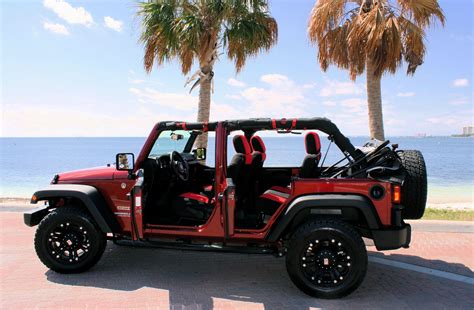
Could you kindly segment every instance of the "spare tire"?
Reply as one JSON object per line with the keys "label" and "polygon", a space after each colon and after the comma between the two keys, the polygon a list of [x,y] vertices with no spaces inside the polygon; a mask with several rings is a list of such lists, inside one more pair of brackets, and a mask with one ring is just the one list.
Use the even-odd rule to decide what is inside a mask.
{"label": "spare tire", "polygon": [[404,182],[401,191],[401,204],[405,207],[402,211],[402,219],[420,219],[423,215],[425,210],[427,197],[427,175],[425,162],[422,153],[416,150],[406,150],[397,153],[401,159],[401,163],[404,168],[406,173]]}

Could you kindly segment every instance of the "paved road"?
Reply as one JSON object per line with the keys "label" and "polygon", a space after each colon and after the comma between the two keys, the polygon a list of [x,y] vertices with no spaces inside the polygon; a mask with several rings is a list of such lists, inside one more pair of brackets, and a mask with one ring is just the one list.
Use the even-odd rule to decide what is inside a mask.
{"label": "paved road", "polygon": [[[123,247],[109,244],[102,260],[91,271],[76,275],[60,275],[48,270],[37,260],[32,244],[34,229],[22,225],[21,213],[1,212],[0,217],[0,309],[33,308],[116,308],[209,309],[274,309],[351,308],[407,309],[411,308],[442,309],[451,308],[474,309],[474,286],[462,282],[449,280],[425,274],[374,263],[370,263],[367,278],[357,291],[343,300],[319,300],[306,296],[293,286],[286,273],[283,260],[267,256],[224,254]],[[462,265],[472,274],[469,261],[452,255],[443,265]],[[434,259],[429,257],[418,257],[426,262]],[[467,257],[472,261],[472,242],[471,255]],[[459,260],[455,264],[448,261]],[[415,231],[414,240],[418,237]],[[436,256],[436,251],[430,253]],[[393,255],[389,252],[386,257]],[[413,256],[408,254],[398,255]]]}

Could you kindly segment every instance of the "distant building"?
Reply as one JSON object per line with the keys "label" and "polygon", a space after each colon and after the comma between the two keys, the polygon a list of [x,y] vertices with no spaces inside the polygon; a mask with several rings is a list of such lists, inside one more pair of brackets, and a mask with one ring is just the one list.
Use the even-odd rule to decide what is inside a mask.
{"label": "distant building", "polygon": [[463,135],[468,136],[474,135],[474,127],[472,126],[465,126],[467,127],[463,127]]}
{"label": "distant building", "polygon": [[455,137],[474,137],[474,126],[465,126],[467,127],[463,127],[463,131],[462,134],[457,134],[451,136]]}

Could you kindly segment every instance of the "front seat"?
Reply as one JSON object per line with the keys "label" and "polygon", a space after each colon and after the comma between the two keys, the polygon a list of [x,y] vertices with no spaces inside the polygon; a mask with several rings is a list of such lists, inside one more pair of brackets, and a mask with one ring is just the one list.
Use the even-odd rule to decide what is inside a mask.
{"label": "front seat", "polygon": [[247,139],[244,135],[236,135],[233,139],[233,143],[235,151],[236,152],[227,168],[227,173],[234,183],[235,189],[236,209],[247,209],[251,207],[252,201],[250,194],[253,188],[253,184],[251,184],[251,176],[252,154],[250,145]]}
{"label": "front seat", "polygon": [[[319,176],[319,171],[318,166],[321,155],[320,150],[321,147],[319,135],[314,132],[308,132],[305,137],[305,145],[307,154],[304,159],[299,174],[299,178],[315,178]],[[262,194],[257,201],[257,210],[268,216],[274,214],[276,210],[290,198],[292,191],[290,187],[273,186]]]}
{"label": "front seat", "polygon": [[264,143],[262,139],[258,136],[252,136],[250,140],[252,151],[252,163],[251,165],[252,169],[251,174],[252,172],[252,178],[255,185],[255,190],[254,194],[259,193],[261,188],[262,180],[263,165],[265,161],[266,157],[266,148]]}
{"label": "front seat", "polygon": [[321,156],[321,145],[319,135],[315,132],[308,132],[305,137],[305,145],[307,154],[304,159],[299,173],[299,178],[315,178],[319,176],[320,172],[318,166]]}

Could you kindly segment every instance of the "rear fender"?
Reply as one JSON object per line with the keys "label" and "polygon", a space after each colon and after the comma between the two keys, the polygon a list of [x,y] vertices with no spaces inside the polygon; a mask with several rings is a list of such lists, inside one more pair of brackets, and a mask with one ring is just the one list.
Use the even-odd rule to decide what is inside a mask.
{"label": "rear fender", "polygon": [[344,220],[360,220],[361,215],[370,230],[379,229],[380,223],[376,215],[377,214],[373,205],[368,198],[362,196],[356,195],[328,194],[320,194],[318,195],[309,195],[301,196],[293,200],[286,209],[279,217],[276,224],[266,238],[269,242],[274,242],[278,240],[288,232],[294,225],[305,221],[308,217],[329,216],[342,218]]}
{"label": "rear fender", "polygon": [[[38,201],[49,200],[56,198],[73,198],[82,202],[82,203],[92,216],[101,230],[105,233],[116,233],[120,231],[120,226],[116,220],[113,213],[102,196],[96,188],[91,186],[85,185],[54,184],[49,186],[34,193],[31,203],[36,204]],[[41,209],[31,213],[25,213],[24,216],[25,224],[32,226],[36,225],[48,213]],[[51,208],[55,206],[50,206],[47,208]],[[27,218],[29,222],[27,224]]]}

